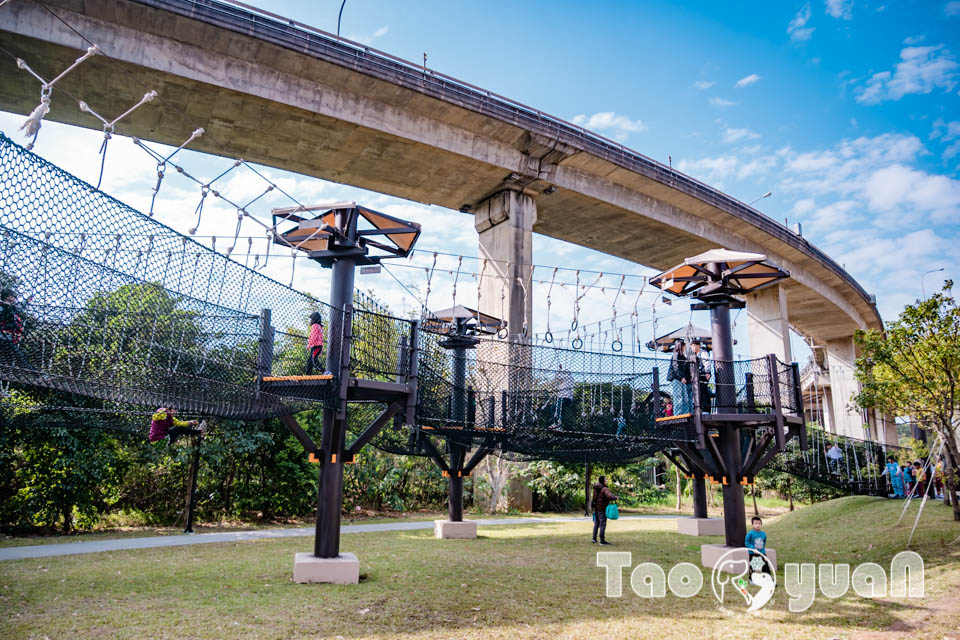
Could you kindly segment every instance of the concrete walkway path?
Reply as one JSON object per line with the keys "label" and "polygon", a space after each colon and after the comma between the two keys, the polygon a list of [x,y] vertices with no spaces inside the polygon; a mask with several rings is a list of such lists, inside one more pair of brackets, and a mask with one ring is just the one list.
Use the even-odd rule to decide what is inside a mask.
{"label": "concrete walkway path", "polygon": [[[249,531],[209,533],[190,535],[175,535],[134,538],[123,538],[103,540],[0,548],[0,561],[113,551],[212,543],[233,542],[261,539],[312,536],[314,532],[314,526],[298,528],[270,529]],[[432,529],[435,522],[429,521],[359,524],[341,526],[341,534],[355,533],[401,531]],[[503,525],[564,523],[569,522],[590,523],[590,517],[552,517],[546,518],[520,517],[518,518],[484,519],[475,520],[480,527]],[[621,516],[620,520],[663,519],[676,519],[674,515],[636,515],[632,516]]]}

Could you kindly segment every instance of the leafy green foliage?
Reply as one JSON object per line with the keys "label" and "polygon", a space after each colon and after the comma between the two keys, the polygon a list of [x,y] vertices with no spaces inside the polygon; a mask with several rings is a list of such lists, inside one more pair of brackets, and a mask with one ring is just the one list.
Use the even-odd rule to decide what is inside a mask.
{"label": "leafy green foliage", "polygon": [[863,389],[855,399],[859,405],[868,408],[878,408],[893,416],[910,416],[919,423],[936,431],[943,448],[945,483],[953,505],[954,519],[960,522],[960,507],[956,498],[957,475],[960,459],[955,431],[960,415],[960,309],[950,293],[953,283],[949,280],[942,290],[929,298],[905,307],[898,318],[887,326],[886,331],[858,331],[855,338],[862,352],[856,363],[856,375]]}

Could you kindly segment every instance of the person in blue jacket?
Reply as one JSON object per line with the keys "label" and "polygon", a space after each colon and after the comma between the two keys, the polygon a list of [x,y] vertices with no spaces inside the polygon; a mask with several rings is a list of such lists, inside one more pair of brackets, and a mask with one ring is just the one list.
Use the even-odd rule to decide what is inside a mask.
{"label": "person in blue jacket", "polygon": [[770,573],[769,566],[765,559],[766,549],[766,541],[767,537],[766,533],[762,531],[762,518],[755,516],[751,520],[752,529],[747,534],[745,538],[745,545],[748,550],[749,559],[752,561],[754,557],[760,557],[757,553],[763,554],[764,559],[763,563],[762,572],[766,573]]}
{"label": "person in blue jacket", "polygon": [[895,462],[893,456],[888,456],[886,465],[882,475],[888,475],[895,498],[904,498],[904,490],[903,473],[898,463]]}

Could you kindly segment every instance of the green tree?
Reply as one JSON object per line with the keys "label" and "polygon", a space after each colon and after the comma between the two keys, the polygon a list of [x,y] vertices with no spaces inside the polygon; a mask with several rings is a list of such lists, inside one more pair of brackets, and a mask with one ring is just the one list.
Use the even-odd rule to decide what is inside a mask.
{"label": "green tree", "polygon": [[12,395],[12,402],[0,410],[0,464],[3,490],[0,494],[0,521],[6,529],[19,530],[41,529],[52,530],[59,524],[65,534],[76,528],[88,528],[94,524],[99,514],[117,501],[121,479],[128,465],[122,454],[122,441],[129,432],[124,429],[122,420],[101,415],[81,415],[58,411],[36,411],[29,408],[37,404],[38,399],[16,390]]}
{"label": "green tree", "polygon": [[889,323],[885,331],[857,331],[855,338],[862,352],[856,364],[856,374],[862,388],[856,400],[861,407],[881,409],[890,415],[910,416],[935,431],[943,445],[946,493],[953,507],[954,520],[960,522],[960,505],[956,499],[957,471],[960,460],[957,443],[956,430],[960,416],[960,310],[950,293],[953,283],[948,281],[942,291],[903,310],[897,320]]}

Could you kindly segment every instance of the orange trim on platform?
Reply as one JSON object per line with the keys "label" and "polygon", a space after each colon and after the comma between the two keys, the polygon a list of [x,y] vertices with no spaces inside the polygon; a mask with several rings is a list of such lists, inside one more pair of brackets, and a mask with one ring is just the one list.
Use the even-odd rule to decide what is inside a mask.
{"label": "orange trim on platform", "polygon": [[442,477],[449,478],[450,476],[448,471],[442,471]]}
{"label": "orange trim on platform", "polygon": [[314,453],[310,453],[308,457],[308,461],[311,463],[318,463],[321,461],[320,460]]}
{"label": "orange trim on platform", "polygon": [[656,418],[656,422],[674,420],[692,417],[692,413],[684,413],[686,414],[681,414]]}
{"label": "orange trim on platform", "polygon": [[321,375],[305,375],[283,376],[266,376],[261,379],[266,382],[283,381],[326,381],[334,379],[332,374],[323,374]]}
{"label": "orange trim on platform", "polygon": [[729,484],[728,479],[726,476],[723,476],[722,479],[722,484],[726,486],[727,485]]}
{"label": "orange trim on platform", "polygon": [[331,463],[335,464],[337,460],[337,454],[331,454]]}

